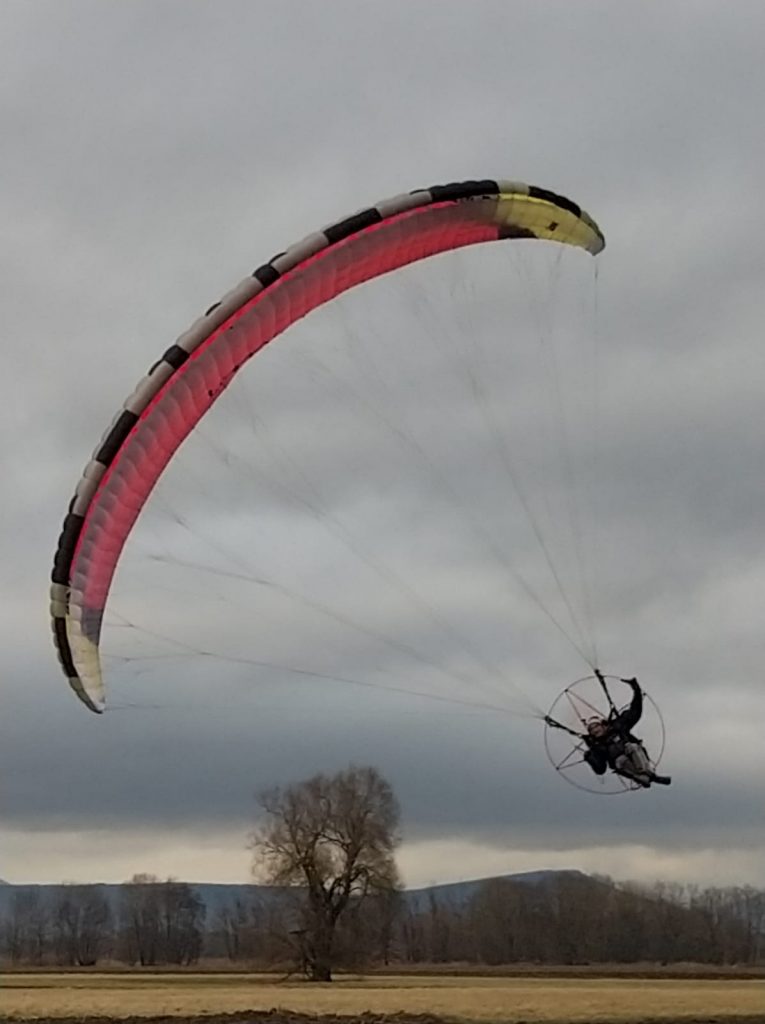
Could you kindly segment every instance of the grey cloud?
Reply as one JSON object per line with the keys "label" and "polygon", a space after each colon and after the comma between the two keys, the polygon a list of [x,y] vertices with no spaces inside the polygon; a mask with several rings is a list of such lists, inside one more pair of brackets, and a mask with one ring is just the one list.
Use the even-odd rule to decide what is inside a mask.
{"label": "grey cloud", "polygon": [[[197,833],[247,825],[257,787],[357,760],[379,763],[401,795],[409,839],[459,836],[520,849],[644,843],[665,848],[759,846],[761,670],[763,447],[761,309],[763,138],[750,104],[763,90],[761,5],[667,4],[615,10],[609,3],[438,4],[379,3],[281,4],[140,2],[117,7],[84,2],[5,5],[2,18],[3,225],[4,339],[2,558],[4,588],[1,763],[5,782],[4,825],[43,832],[95,828],[114,833],[172,826]],[[436,275],[424,267],[319,313],[264,354],[178,459],[137,531],[115,589],[115,614],[107,632],[115,711],[99,721],[82,712],[58,672],[49,639],[45,593],[55,539],[78,474],[115,409],[156,356],[204,309],[257,264],[316,227],[385,195],[441,180],[487,175],[524,178],[569,194],[599,219],[609,239],[597,282],[602,429],[597,464],[600,641],[604,659],[649,681],[667,717],[673,788],[644,800],[596,800],[565,789],[543,761],[538,722],[179,653],[150,629],[194,646],[268,655],[263,659],[388,686],[465,697],[443,670],[482,675],[465,646],[472,644],[544,707],[580,667],[554,629],[516,594],[415,453],[378,428],[380,411],[418,437],[452,484],[468,487],[481,525],[500,538],[513,518],[506,482],[489,458],[468,386],[453,384],[464,330],[483,339],[528,335],[531,309],[515,307],[511,325],[496,322],[507,309],[503,274],[485,286],[485,302],[445,335],[421,295]],[[448,343],[450,358],[438,387],[389,390],[386,360],[401,359],[409,329],[425,345]],[[539,469],[550,452],[529,436],[523,359],[489,365],[486,383],[509,395],[528,462]],[[268,586],[195,574],[175,563],[185,559],[262,576],[351,619],[365,619],[422,661]],[[416,557],[417,583],[439,622],[378,570],[393,567],[403,578]],[[512,558],[551,597],[531,541],[523,539]],[[349,368],[378,413],[362,408],[343,382]],[[377,571],[348,554],[348,533],[375,559]],[[430,305],[454,300],[443,281]],[[323,509],[317,520],[301,503],[308,496]],[[430,357],[426,346],[413,355],[412,372]],[[229,467],[216,462],[216,445],[229,449]],[[119,626],[120,609],[143,627]]]}

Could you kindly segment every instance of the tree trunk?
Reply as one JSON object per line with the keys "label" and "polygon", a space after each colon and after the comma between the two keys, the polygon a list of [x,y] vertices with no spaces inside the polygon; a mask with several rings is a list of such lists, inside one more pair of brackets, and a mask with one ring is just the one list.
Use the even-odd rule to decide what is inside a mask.
{"label": "tree trunk", "polygon": [[332,960],[333,926],[332,922],[327,920],[317,920],[314,933],[311,937],[311,948],[308,962],[310,973],[310,980],[320,982],[328,982],[332,981],[331,970]]}

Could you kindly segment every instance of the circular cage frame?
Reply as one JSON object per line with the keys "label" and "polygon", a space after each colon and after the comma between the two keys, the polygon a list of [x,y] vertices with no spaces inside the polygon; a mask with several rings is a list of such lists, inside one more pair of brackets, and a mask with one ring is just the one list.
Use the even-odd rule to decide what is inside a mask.
{"label": "circular cage frame", "polygon": [[[600,676],[593,674],[577,679],[562,690],[552,703],[545,719],[544,745],[547,757],[557,774],[576,789],[598,795],[618,795],[642,790],[643,787],[609,769],[604,776],[592,775],[592,785],[581,781],[571,774],[572,770],[584,763],[584,740],[575,741],[575,727],[564,724],[567,716],[570,722],[575,716],[579,725],[585,730],[587,717],[601,717],[607,720],[615,711],[622,711],[627,705],[618,708],[613,701],[608,684],[623,682],[622,677],[611,675]],[[643,689],[644,710],[650,711],[653,722],[656,756],[651,758],[652,767],[657,767],[663,757],[666,740],[665,725],[660,709],[647,692]],[[566,737],[570,740],[567,753],[561,758],[559,749],[555,751],[555,746],[562,747],[556,737]],[[599,695],[600,703],[589,693],[590,689]],[[566,714],[561,715],[561,708],[565,708]],[[560,724],[551,725],[547,719]]]}

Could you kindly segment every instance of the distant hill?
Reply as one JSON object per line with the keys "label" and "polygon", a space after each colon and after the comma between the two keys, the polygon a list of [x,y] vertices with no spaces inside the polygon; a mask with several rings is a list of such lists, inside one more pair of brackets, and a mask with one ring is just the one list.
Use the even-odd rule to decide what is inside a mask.
{"label": "distant hill", "polygon": [[[456,963],[466,961],[495,965],[524,961],[551,964],[620,963],[693,961],[720,964],[755,964],[761,961],[763,939],[761,909],[765,891],[734,889],[700,889],[632,886],[571,870],[526,872],[429,886],[402,892],[405,913],[393,918],[370,909],[371,932],[351,930],[345,940],[361,942],[360,953],[373,955],[385,933],[386,948],[394,958],[414,964]],[[196,921],[192,930],[195,943],[202,939],[204,956],[219,958],[234,952],[243,957],[285,957],[284,930],[293,930],[299,924],[292,901],[284,898],[288,890],[270,886],[188,883],[206,908],[206,922]],[[11,943],[34,956],[36,936],[44,938],[43,963],[53,963],[57,955],[55,928],[33,930],[43,919],[25,898],[17,904],[16,897],[34,896],[45,910],[55,911],[59,895],[72,890],[63,885],[5,885],[0,886],[0,953],[12,957]],[[120,906],[123,886],[95,884],[83,888],[102,896],[115,912]],[[116,917],[101,928],[101,937],[112,942],[111,953],[125,954]],[[220,911],[233,907],[237,900],[256,912],[223,916]],[[80,963],[92,964],[92,945],[88,945]],[[89,904],[80,899],[76,905],[82,910]],[[169,953],[160,962],[174,962]],[[26,923],[31,926],[26,930],[14,926]]]}
{"label": "distant hill", "polygon": [[447,903],[458,909],[468,903],[478,890],[488,882],[501,880],[528,885],[543,886],[565,879],[585,879],[590,877],[577,870],[540,870],[451,883],[438,884],[429,887],[404,891],[404,897],[412,910],[419,911],[426,909],[431,898],[435,898],[441,903]]}
{"label": "distant hill", "polygon": [[[278,897],[280,889],[273,887],[251,884],[199,883],[189,883],[206,906],[208,920],[212,920],[218,910],[233,903],[237,899],[246,902],[257,900],[263,904]],[[413,911],[425,910],[434,896],[441,903],[448,903],[456,908],[464,906],[481,887],[495,878],[471,880],[440,884],[418,889],[404,890],[403,897]],[[3,882],[0,885],[0,917],[9,909],[16,893],[38,892],[47,902],[67,886],[52,884],[31,884],[19,885]],[[563,879],[589,877],[581,872],[572,870],[556,871],[542,870],[497,876],[498,879],[529,885],[547,885]],[[111,907],[116,908],[119,898],[120,884],[93,883],[93,887],[102,892]]]}

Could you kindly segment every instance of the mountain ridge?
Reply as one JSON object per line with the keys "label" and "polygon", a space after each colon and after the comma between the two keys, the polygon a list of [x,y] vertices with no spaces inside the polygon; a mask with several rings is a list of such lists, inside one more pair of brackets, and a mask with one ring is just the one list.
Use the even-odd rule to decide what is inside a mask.
{"label": "mountain ridge", "polygon": [[[426,907],[433,898],[458,906],[468,902],[478,889],[490,882],[505,881],[528,885],[546,885],[562,879],[589,878],[585,873],[575,869],[539,870],[441,883],[402,890],[402,897],[412,910],[418,911]],[[208,920],[218,910],[238,899],[272,899],[282,890],[278,887],[248,883],[187,882],[206,906]],[[0,915],[9,909],[16,893],[32,893],[53,896],[66,889],[72,883],[15,883],[1,882],[0,887]],[[99,889],[103,894],[112,908],[116,907],[123,883],[75,883]]]}

